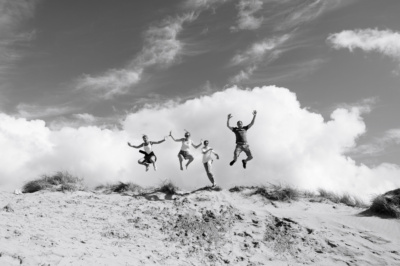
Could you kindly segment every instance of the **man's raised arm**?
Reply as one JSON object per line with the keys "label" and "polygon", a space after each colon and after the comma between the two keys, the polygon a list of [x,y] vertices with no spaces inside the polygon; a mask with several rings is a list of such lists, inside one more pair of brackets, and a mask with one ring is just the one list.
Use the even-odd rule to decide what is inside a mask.
{"label": "man's raised arm", "polygon": [[228,114],[227,121],[227,126],[230,130],[234,129],[229,125],[230,121],[231,117],[232,119],[232,115],[230,114]]}
{"label": "man's raised arm", "polygon": [[256,116],[257,112],[255,109],[253,112],[253,118],[249,125],[247,126],[248,128],[252,127],[255,121]]}

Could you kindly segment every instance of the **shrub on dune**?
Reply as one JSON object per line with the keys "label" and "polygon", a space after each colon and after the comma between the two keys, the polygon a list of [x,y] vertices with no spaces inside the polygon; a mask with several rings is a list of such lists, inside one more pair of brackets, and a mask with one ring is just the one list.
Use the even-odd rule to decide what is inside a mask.
{"label": "shrub on dune", "polygon": [[22,192],[25,193],[32,193],[50,188],[51,186],[49,183],[44,180],[40,179],[36,180],[30,181],[23,186]]}
{"label": "shrub on dune", "polygon": [[371,214],[386,216],[394,218],[400,218],[400,189],[396,189],[396,190],[389,191],[381,195],[376,196],[372,201],[372,205],[371,206],[367,211]]}
{"label": "shrub on dune", "polygon": [[44,175],[39,179],[34,180],[27,183],[23,186],[23,193],[32,193],[43,190],[66,191],[72,191],[83,190],[86,188],[83,184],[83,179],[73,176],[67,172],[57,172],[53,175]]}

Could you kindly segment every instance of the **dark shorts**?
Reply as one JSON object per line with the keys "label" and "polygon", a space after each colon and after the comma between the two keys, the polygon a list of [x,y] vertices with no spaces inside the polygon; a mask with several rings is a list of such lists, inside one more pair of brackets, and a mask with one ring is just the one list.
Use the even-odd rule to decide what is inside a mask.
{"label": "dark shorts", "polygon": [[251,156],[252,156],[249,145],[247,144],[241,144],[237,143],[234,153],[235,153],[237,157],[238,157],[241,152],[245,152],[245,153],[248,157]]}
{"label": "dark shorts", "polygon": [[154,162],[157,161],[157,158],[155,154],[153,153],[155,152],[152,152],[148,154],[145,152],[141,150],[139,152],[143,154],[144,154],[143,162],[146,163],[152,163],[151,158],[154,157]]}
{"label": "dark shorts", "polygon": [[187,151],[179,150],[181,151],[177,154],[180,155],[186,160],[194,157]]}

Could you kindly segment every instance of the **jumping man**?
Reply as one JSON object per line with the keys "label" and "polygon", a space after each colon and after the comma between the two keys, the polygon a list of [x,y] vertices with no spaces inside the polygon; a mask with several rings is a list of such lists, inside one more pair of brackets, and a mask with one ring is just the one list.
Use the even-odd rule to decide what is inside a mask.
{"label": "jumping man", "polygon": [[156,144],[160,144],[166,140],[165,136],[163,140],[157,141],[148,141],[148,137],[147,135],[143,135],[143,143],[137,146],[133,145],[128,142],[128,146],[138,149],[142,147],[143,147],[145,151],[141,150],[139,152],[144,154],[144,157],[139,160],[138,163],[146,166],[146,171],[148,171],[149,165],[149,164],[153,164],[154,169],[155,171],[157,170],[156,163],[157,158],[153,151],[152,150],[152,145]]}
{"label": "jumping man", "polygon": [[183,159],[188,160],[189,160],[186,165],[186,169],[187,169],[189,165],[194,159],[190,152],[190,146],[192,146],[197,149],[197,148],[201,146],[201,140],[200,143],[198,145],[194,145],[191,139],[190,138],[190,133],[186,131],[184,136],[186,138],[176,139],[172,136],[172,130],[170,133],[171,138],[176,142],[182,142],[182,144],[180,152],[178,154],[179,161],[180,165],[180,169],[183,170],[183,166],[182,165]]}
{"label": "jumping man", "polygon": [[236,161],[242,151],[246,153],[247,157],[246,159],[242,160],[243,168],[246,168],[247,162],[251,160],[253,157],[250,150],[247,140],[247,130],[251,128],[253,126],[256,116],[257,112],[255,109],[253,112],[253,118],[251,122],[247,126],[243,126],[242,120],[237,122],[237,127],[231,127],[229,124],[230,119],[232,118],[232,114],[228,114],[227,125],[227,127],[235,133],[236,139],[236,148],[235,148],[233,161],[230,162],[231,167]]}

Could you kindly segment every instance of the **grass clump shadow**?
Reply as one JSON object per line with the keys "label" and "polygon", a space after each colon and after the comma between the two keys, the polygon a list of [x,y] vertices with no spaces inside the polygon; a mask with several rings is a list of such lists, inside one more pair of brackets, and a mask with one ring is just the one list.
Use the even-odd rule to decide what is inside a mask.
{"label": "grass clump shadow", "polygon": [[364,212],[365,214],[374,215],[391,218],[395,218],[399,219],[400,217],[400,189],[396,189],[396,190],[389,191],[381,195],[379,195],[373,198],[372,203],[369,209]]}
{"label": "grass clump shadow", "polygon": [[33,180],[26,183],[23,187],[22,192],[25,193],[32,193],[43,190],[58,191],[63,191],[61,192],[70,191],[87,190],[83,183],[83,179],[76,177],[72,175],[67,172],[63,172],[59,171],[52,175],[44,175],[39,179]]}
{"label": "grass clump shadow", "polygon": [[100,191],[106,194],[117,193],[127,193],[131,192],[135,194],[139,194],[143,193],[143,189],[141,186],[131,182],[126,183],[120,182],[117,184],[110,184],[97,186],[95,189],[96,191]]}

